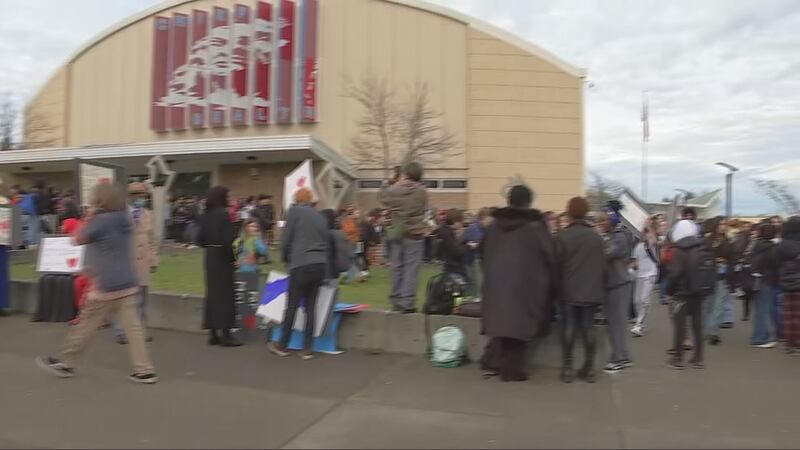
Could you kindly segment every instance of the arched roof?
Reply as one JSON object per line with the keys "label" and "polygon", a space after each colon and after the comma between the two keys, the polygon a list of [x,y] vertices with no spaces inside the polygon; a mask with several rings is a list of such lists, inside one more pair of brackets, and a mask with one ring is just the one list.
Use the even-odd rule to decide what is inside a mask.
{"label": "arched roof", "polygon": [[[587,75],[585,70],[570,64],[548,51],[513,34],[473,17],[458,12],[449,8],[432,4],[422,0],[382,0],[391,3],[405,6],[439,15],[462,23],[506,42],[543,59],[575,77],[583,78]],[[112,34],[158,13],[197,0],[166,0],[161,3],[128,18],[104,30],[84,45],[68,59],[67,64],[72,63],[83,54]]]}

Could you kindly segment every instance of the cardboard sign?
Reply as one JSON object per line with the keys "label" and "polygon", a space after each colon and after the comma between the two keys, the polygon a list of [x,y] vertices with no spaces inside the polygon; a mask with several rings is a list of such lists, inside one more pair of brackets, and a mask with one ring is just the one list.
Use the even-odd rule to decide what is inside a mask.
{"label": "cardboard sign", "polygon": [[9,204],[0,205],[0,246],[18,247],[21,243],[22,235],[22,231],[20,213],[18,207]]}
{"label": "cardboard sign", "polygon": [[[279,324],[283,322],[288,296],[289,276],[276,271],[271,271],[266,286],[262,295],[260,305],[257,310],[257,315],[266,321]],[[327,280],[321,287],[317,296],[314,332],[314,337],[318,337],[324,334],[326,330],[335,305],[338,292],[338,280]],[[293,325],[294,330],[304,330],[305,318],[303,308],[298,308]]]}
{"label": "cardboard sign", "polygon": [[237,272],[235,275],[234,290],[236,307],[236,328],[240,331],[240,335],[244,335],[248,337],[252,337],[257,328],[258,322],[256,312],[259,306],[261,300],[260,277],[260,273],[244,272]]}
{"label": "cardboard sign", "polygon": [[66,236],[60,236],[58,237],[44,237],[41,241],[39,248],[37,263],[37,271],[41,273],[62,273],[69,274],[78,273],[83,270],[85,251],[85,246],[80,246],[74,245],[72,237]]}
{"label": "cardboard sign", "polygon": [[624,190],[618,199],[623,208],[620,212],[620,216],[627,227],[638,237],[640,236],[643,231],[649,216],[643,204],[634,194],[627,190]]}
{"label": "cardboard sign", "polygon": [[97,184],[112,184],[115,180],[115,170],[111,168],[103,167],[87,163],[81,163],[80,168],[81,206],[88,206],[90,201],[91,191]]}
{"label": "cardboard sign", "polygon": [[312,201],[317,201],[318,198],[314,184],[314,180],[313,169],[311,160],[307,159],[296,168],[295,170],[285,177],[284,184],[284,197],[283,202],[284,212],[288,211],[290,207],[294,202],[294,196],[297,191],[302,188],[307,188],[311,190],[312,194]]}

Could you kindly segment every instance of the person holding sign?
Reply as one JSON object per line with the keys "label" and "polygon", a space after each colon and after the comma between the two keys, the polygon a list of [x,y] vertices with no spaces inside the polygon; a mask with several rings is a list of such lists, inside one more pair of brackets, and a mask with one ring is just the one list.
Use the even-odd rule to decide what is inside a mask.
{"label": "person holding sign", "polygon": [[90,211],[83,226],[74,239],[78,245],[87,245],[88,275],[92,280],[92,286],[81,314],[80,324],[71,328],[59,358],[49,357],[38,357],[37,362],[40,367],[61,378],[74,377],[74,364],[106,316],[110,313],[120,320],[131,345],[129,349],[135,372],[128,378],[137,383],[152,384],[158,381],[146,347],[141,323],[136,310],[138,301],[137,296],[139,289],[133,262],[131,241],[133,229],[126,207],[125,196],[120,186],[110,184],[98,184],[92,190]]}

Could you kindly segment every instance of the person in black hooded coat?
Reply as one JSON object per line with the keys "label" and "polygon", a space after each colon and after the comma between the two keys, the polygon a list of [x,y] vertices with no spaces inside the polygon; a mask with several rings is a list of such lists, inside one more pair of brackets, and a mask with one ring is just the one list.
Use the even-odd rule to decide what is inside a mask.
{"label": "person in black hooded coat", "polygon": [[509,206],[495,211],[493,215],[495,221],[487,228],[481,250],[484,279],[482,294],[482,330],[491,340],[481,361],[483,369],[493,375],[499,375],[503,381],[523,381],[528,378],[525,369],[525,350],[528,343],[547,334],[551,317],[555,267],[553,242],[542,214],[538,210],[530,209],[533,194],[526,186],[514,186],[509,192]]}
{"label": "person in black hooded coat", "polygon": [[786,352],[800,355],[800,217],[794,216],[786,221],[782,229],[782,239],[778,246],[777,251],[780,287],[783,293],[782,300],[783,307],[782,316],[783,322],[782,326],[783,336],[786,341]]}
{"label": "person in black hooded coat", "polygon": [[198,242],[204,250],[204,261],[206,292],[204,306],[203,329],[208,329],[210,333],[209,344],[230,347],[242,345],[231,335],[230,330],[235,327],[235,318],[236,310],[234,290],[234,270],[237,262],[233,250],[234,233],[228,210],[228,188],[218,186],[211,188],[207,196],[205,213],[199,218],[200,226]]}

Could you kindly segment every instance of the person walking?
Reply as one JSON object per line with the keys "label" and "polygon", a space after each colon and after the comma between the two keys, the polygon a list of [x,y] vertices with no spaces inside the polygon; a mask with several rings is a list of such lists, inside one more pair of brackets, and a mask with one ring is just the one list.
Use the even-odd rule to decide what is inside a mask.
{"label": "person walking", "polygon": [[480,363],[487,375],[498,375],[502,381],[525,381],[528,377],[525,368],[525,352],[528,345],[547,334],[551,319],[555,264],[553,242],[543,216],[538,210],[532,209],[533,192],[525,186],[518,185],[511,188],[508,195],[508,206],[495,211],[493,215],[494,221],[487,228],[482,247],[482,265],[484,276],[482,295],[482,332],[491,339]]}
{"label": "person walking", "polygon": [[779,281],[780,287],[783,292],[782,297],[783,308],[782,321],[782,330],[786,343],[785,351],[790,354],[800,355],[800,217],[792,216],[782,226],[782,235],[777,252],[779,272]]}
{"label": "person walking", "polygon": [[268,350],[274,354],[283,357],[288,356],[287,348],[298,308],[302,299],[304,303],[305,319],[303,349],[299,356],[305,361],[313,358],[313,343],[316,314],[316,302],[319,289],[329,273],[329,248],[331,237],[328,219],[312,206],[312,192],[306,188],[301,188],[295,193],[293,206],[288,210],[286,224],[282,237],[282,255],[289,269],[289,283],[287,305],[282,324],[281,339],[279,343],[272,342],[268,343]]}
{"label": "person walking", "polygon": [[728,274],[730,257],[730,245],[725,232],[725,222],[720,216],[703,223],[703,233],[706,244],[712,251],[717,262],[718,280],[712,297],[706,304],[704,334],[711,345],[721,344],[720,331],[724,324],[726,311],[726,305],[729,301],[729,291]]}
{"label": "person walking", "polygon": [[411,162],[404,166],[399,177],[388,181],[380,191],[378,197],[380,202],[391,211],[391,225],[387,232],[390,253],[391,285],[390,300],[393,312],[411,313],[416,312],[418,280],[424,252],[424,240],[428,230],[424,220],[428,201],[427,190],[422,182],[423,168],[419,163]]}
{"label": "person walking", "polygon": [[691,220],[681,220],[675,226],[671,234],[671,239],[674,243],[675,253],[669,267],[669,277],[667,281],[667,293],[671,299],[671,310],[674,322],[673,355],[668,362],[668,366],[675,369],[684,369],[684,363],[685,339],[687,330],[686,323],[690,315],[692,319],[692,330],[694,338],[694,354],[690,362],[693,368],[704,368],[703,351],[703,307],[704,295],[699,292],[693,281],[698,278],[699,266],[701,262],[701,254],[706,244],[698,235],[697,227]]}
{"label": "person walking", "polygon": [[641,241],[636,245],[633,252],[636,268],[636,277],[634,291],[634,300],[636,315],[635,323],[630,332],[635,337],[641,337],[647,332],[647,319],[655,284],[658,277],[658,256],[656,226],[655,219],[648,219],[643,230]]}
{"label": "person walking", "polygon": [[[158,248],[155,242],[152,215],[146,206],[149,193],[147,186],[143,183],[131,183],[128,188],[129,203],[128,208],[133,226],[131,243],[132,247],[132,254],[136,271],[139,289],[137,300],[137,309],[142,327],[143,333],[146,337],[147,342],[152,342],[153,338],[146,330],[146,309],[148,301],[150,275],[158,268]],[[128,343],[128,339],[118,321],[112,321],[116,342],[123,345]]]}
{"label": "person walking", "polygon": [[609,374],[618,373],[633,365],[628,346],[627,325],[631,298],[632,282],[628,268],[631,255],[632,243],[632,237],[629,232],[620,221],[618,212],[613,208],[608,208],[606,212],[599,214],[598,219],[605,244],[604,248],[606,259],[606,286],[607,290],[604,308],[611,351],[610,357],[604,371]]}
{"label": "person walking", "polygon": [[768,349],[776,347],[778,339],[782,336],[781,329],[779,270],[777,254],[777,245],[774,241],[776,234],[776,227],[769,222],[758,225],[758,235],[750,256],[750,270],[757,286],[755,310],[755,316],[751,345],[756,348]]}
{"label": "person walking", "polygon": [[86,303],[80,313],[80,322],[69,330],[67,341],[58,357],[39,357],[36,362],[40,367],[61,378],[68,378],[74,376],[75,363],[102,322],[109,313],[118,318],[130,342],[129,351],[135,371],[128,378],[136,383],[151,384],[159,381],[149,356],[137,310],[139,288],[132,253],[133,226],[126,208],[125,196],[121,187],[111,184],[99,184],[93,188],[90,202],[91,208],[85,223],[78,232],[75,240],[78,245],[87,245],[86,259],[89,263],[88,273],[92,280],[92,287]]}
{"label": "person walking", "polygon": [[206,293],[204,305],[203,328],[209,330],[209,345],[219,345],[225,347],[235,347],[243,344],[231,335],[231,329],[235,327],[235,317],[236,311],[234,289],[234,270],[237,264],[233,249],[233,227],[228,212],[228,188],[217,186],[210,189],[207,196],[205,213],[199,218],[198,244],[204,249],[204,262]]}
{"label": "person walking", "polygon": [[597,380],[594,365],[596,350],[596,336],[593,323],[597,307],[602,304],[605,298],[605,257],[603,240],[585,219],[590,206],[584,197],[573,197],[567,204],[568,222],[555,240],[559,295],[562,323],[562,361],[561,382],[570,383],[574,380],[575,374],[573,367],[573,352],[576,336],[580,334],[583,342],[585,355],[582,367],[578,373],[578,377],[592,384]]}

